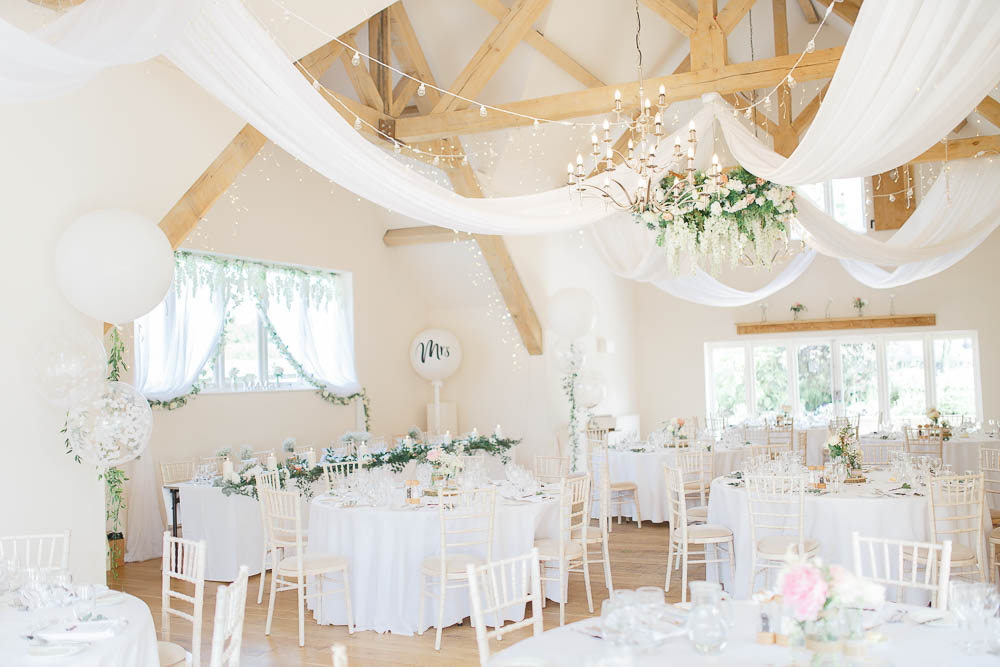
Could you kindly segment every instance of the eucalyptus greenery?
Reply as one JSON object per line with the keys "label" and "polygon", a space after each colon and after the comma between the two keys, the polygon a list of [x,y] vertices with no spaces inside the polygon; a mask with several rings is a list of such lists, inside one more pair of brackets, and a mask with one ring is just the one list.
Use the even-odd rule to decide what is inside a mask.
{"label": "eucalyptus greenery", "polygon": [[580,446],[578,422],[578,411],[575,393],[579,376],[579,365],[574,344],[570,343],[570,361],[568,370],[562,381],[562,388],[568,399],[570,408],[568,429],[570,442],[571,470],[576,470]]}

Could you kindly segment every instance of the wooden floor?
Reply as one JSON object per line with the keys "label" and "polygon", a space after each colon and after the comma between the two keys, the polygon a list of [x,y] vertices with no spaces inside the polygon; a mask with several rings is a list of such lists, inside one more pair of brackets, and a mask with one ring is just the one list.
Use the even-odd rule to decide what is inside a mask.
{"label": "wooden floor", "polygon": [[[307,665],[330,665],[330,645],[342,642],[347,648],[351,666],[386,665],[477,665],[478,661],[474,633],[468,622],[443,629],[442,652],[435,652],[433,628],[422,636],[405,636],[360,632],[350,635],[343,626],[319,626],[306,611],[305,647],[298,648],[296,598],[294,591],[278,594],[271,636],[264,636],[267,604],[266,590],[263,605],[255,604],[259,577],[251,577],[249,584],[241,664],[249,667]],[[610,541],[613,583],[616,587],[633,589],[645,585],[663,586],[669,529],[664,524],[645,524],[638,530],[633,523],[615,525]],[[142,599],[149,605],[158,631],[160,622],[161,580],[159,559],[127,564],[118,571],[118,578],[109,577],[110,584]],[[567,623],[589,617],[582,577],[574,574],[570,579]],[[208,666],[216,583],[206,585],[202,653],[202,664]],[[601,566],[596,564],[592,569],[595,616],[600,614],[601,601],[607,598]],[[176,620],[171,624],[175,630],[173,640],[190,649],[190,631],[183,621]],[[545,629],[557,627],[559,622],[558,604],[549,603],[544,610]],[[675,570],[667,600],[672,602],[680,600],[680,572]],[[530,629],[507,636],[493,651],[530,636]],[[689,580],[704,579],[704,566],[691,566]],[[362,589],[351,593],[357,598],[365,594]]]}

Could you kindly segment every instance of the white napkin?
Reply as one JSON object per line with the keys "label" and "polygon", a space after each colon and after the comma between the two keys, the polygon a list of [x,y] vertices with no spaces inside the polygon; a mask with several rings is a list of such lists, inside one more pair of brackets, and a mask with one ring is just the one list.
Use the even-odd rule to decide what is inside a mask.
{"label": "white napkin", "polygon": [[78,622],[58,623],[35,633],[37,637],[50,642],[94,642],[114,637],[120,630],[124,623],[122,619],[105,620]]}

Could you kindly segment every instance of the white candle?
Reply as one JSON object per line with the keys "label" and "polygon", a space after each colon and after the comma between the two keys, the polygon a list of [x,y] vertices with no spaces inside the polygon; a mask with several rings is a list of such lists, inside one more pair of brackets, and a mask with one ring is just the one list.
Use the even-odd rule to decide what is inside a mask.
{"label": "white candle", "polygon": [[223,462],[222,473],[223,478],[227,480],[231,480],[234,475],[234,467],[232,462],[228,458]]}
{"label": "white candle", "polygon": [[496,439],[501,439],[502,437],[502,432],[500,424],[497,424],[495,430],[495,435]]}
{"label": "white candle", "polygon": [[474,427],[471,433],[472,438],[474,438],[474,439],[479,437],[479,434],[477,428]]}
{"label": "white candle", "polygon": [[451,442],[450,430],[445,432],[446,433],[444,437],[444,444],[450,444]]}
{"label": "white candle", "polygon": [[311,468],[315,466],[316,462],[315,454],[314,449],[310,447],[306,453],[306,462],[308,467]]}
{"label": "white candle", "polygon": [[267,460],[267,468],[272,471],[277,470],[277,459],[273,453],[268,455]]}

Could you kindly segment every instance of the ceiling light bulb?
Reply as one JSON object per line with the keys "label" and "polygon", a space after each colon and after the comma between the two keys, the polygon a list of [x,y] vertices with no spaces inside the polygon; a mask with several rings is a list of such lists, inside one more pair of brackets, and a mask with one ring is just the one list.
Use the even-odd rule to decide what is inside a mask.
{"label": "ceiling light bulb", "polygon": [[401,152],[401,146],[398,142],[394,142],[394,152],[398,154]]}
{"label": "ceiling light bulb", "polygon": [[665,85],[661,84],[659,87],[659,95],[665,95],[666,91]]}
{"label": "ceiling light bulb", "polygon": [[487,110],[485,105],[481,105],[479,111],[480,118],[481,117],[486,117],[487,115]]}
{"label": "ceiling light bulb", "polygon": [[360,117],[356,117],[356,118],[353,125],[355,130],[361,130],[362,124]]}
{"label": "ceiling light bulb", "polygon": [[813,53],[815,50],[815,44],[814,40],[810,40],[807,44],[806,48],[806,52],[809,53]]}
{"label": "ceiling light bulb", "polygon": [[582,165],[583,164],[583,160],[582,156],[583,155],[578,153],[576,160],[576,164],[578,165]]}
{"label": "ceiling light bulb", "polygon": [[321,85],[319,81],[318,80],[314,80],[312,86],[313,84],[313,88],[317,90],[320,90]]}
{"label": "ceiling light bulb", "polygon": [[602,129],[606,131],[610,129],[610,124],[608,120],[609,119],[604,119],[603,123],[602,124]]}
{"label": "ceiling light bulb", "polygon": [[421,82],[419,86],[418,85],[417,94],[418,96],[422,97],[426,95],[426,87],[425,83]]}
{"label": "ceiling light bulb", "polygon": [[360,55],[358,51],[355,51],[352,57],[351,61],[352,65],[356,67],[360,65],[360,61],[361,61]]}
{"label": "ceiling light bulb", "polygon": [[614,98],[616,102],[621,101],[622,97],[621,91],[617,89],[616,89],[614,93]]}

